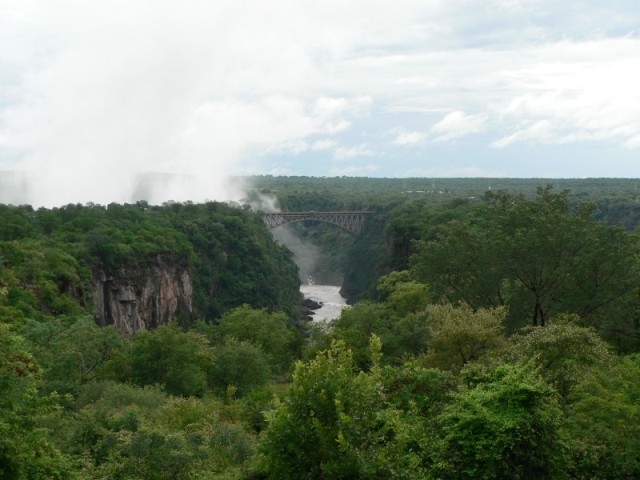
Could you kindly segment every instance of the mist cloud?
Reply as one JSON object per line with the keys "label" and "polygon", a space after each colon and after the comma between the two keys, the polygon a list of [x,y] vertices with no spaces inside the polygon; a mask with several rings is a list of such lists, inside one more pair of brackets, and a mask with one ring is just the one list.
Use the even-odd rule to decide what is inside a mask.
{"label": "mist cloud", "polygon": [[[617,171],[608,157],[605,172],[625,171],[631,149],[640,148],[640,112],[637,26],[640,16],[634,0],[622,0],[613,6],[592,0],[574,4],[551,1],[489,0],[480,8],[472,1],[367,0],[311,2],[263,1],[141,0],[0,0],[0,201],[55,205],[71,202],[132,201],[145,194],[154,202],[169,200],[237,199],[243,194],[227,181],[229,175],[276,172],[324,175],[337,173],[396,175],[417,171],[449,171],[444,149],[459,148],[458,158],[484,158],[484,163],[457,165],[466,171],[495,171],[490,162],[496,154],[526,148],[533,144],[584,145],[570,157],[581,158],[592,141],[606,143],[620,156],[628,155]],[[511,175],[526,168],[514,160]],[[424,159],[439,159],[440,164],[424,166]]]}
{"label": "mist cloud", "polygon": [[[0,170],[23,171],[17,184],[15,174],[4,174],[0,201],[14,202],[26,198],[36,205],[57,205],[72,202],[129,201],[144,193],[151,201],[172,200],[236,199],[243,195],[227,182],[228,175],[243,173],[242,159],[275,145],[323,133],[335,133],[350,128],[349,115],[361,115],[371,102],[365,97],[331,97],[311,91],[300,96],[308,61],[302,47],[292,42],[290,28],[277,35],[277,24],[286,22],[256,3],[248,12],[231,3],[195,1],[181,2],[128,0],[105,3],[79,1],[9,2],[4,8],[12,15],[0,24],[3,40],[12,40],[2,51],[2,61],[8,66],[1,80],[5,90],[0,99]],[[262,22],[262,12],[275,24]],[[29,178],[26,193],[23,178]],[[285,95],[288,85],[293,91]],[[273,5],[282,12],[283,6]]]}

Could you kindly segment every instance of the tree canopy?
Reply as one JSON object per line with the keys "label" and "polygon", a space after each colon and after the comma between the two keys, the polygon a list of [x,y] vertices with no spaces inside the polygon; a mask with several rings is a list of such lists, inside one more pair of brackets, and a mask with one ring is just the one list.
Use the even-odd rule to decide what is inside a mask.
{"label": "tree canopy", "polygon": [[[510,190],[476,196],[485,180],[371,179],[289,179],[262,178],[263,190],[252,194],[279,194],[283,203],[299,209],[366,208],[376,211],[361,237],[347,237],[331,226],[296,225],[295,231],[330,253],[319,270],[342,268],[352,303],[334,323],[318,325],[296,321],[299,282],[290,251],[274,242],[259,215],[246,207],[210,202],[203,204],[70,205],[54,209],[0,206],[0,480],[303,479],[628,479],[640,478],[640,367],[638,237],[632,230],[637,199],[627,182],[571,181],[581,188],[573,193],[543,187],[534,192],[505,179],[493,184]],[[126,333],[98,325],[92,317],[96,278],[114,277],[125,270],[146,279],[159,263],[175,265],[191,273],[195,322],[172,321],[157,328]],[[626,230],[600,221],[624,219]]]}
{"label": "tree canopy", "polygon": [[637,286],[640,282],[639,239],[618,227],[600,224],[590,216],[591,208],[585,207],[574,211],[568,201],[568,192],[555,193],[550,187],[539,188],[534,199],[502,193],[488,194],[488,201],[476,222],[452,222],[444,226],[436,239],[418,241],[416,254],[412,258],[412,276],[430,285],[437,297],[441,296],[452,302],[464,301],[473,308],[508,306],[508,324],[511,330],[526,325],[545,325],[551,317],[563,313],[573,313],[595,328],[606,338],[617,343],[620,349],[628,351],[637,340],[636,318],[640,304]]}

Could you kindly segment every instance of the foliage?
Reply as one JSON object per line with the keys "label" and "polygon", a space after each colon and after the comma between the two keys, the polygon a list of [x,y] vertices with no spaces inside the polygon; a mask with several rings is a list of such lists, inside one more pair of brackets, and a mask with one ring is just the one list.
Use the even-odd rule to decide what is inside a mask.
{"label": "foliage", "polygon": [[576,386],[571,396],[566,433],[571,445],[574,459],[572,477],[577,478],[618,479],[630,479],[640,477],[640,459],[638,455],[640,448],[640,373],[640,356],[636,355],[620,358],[612,365],[600,366],[595,373],[589,376]]}
{"label": "foliage", "polygon": [[97,383],[84,387],[79,410],[65,422],[65,432],[69,447],[86,459],[81,471],[82,478],[103,479],[133,479],[137,480],[214,478],[216,474],[238,475],[252,452],[252,440],[237,423],[224,418],[225,414],[219,401],[214,399],[173,398],[153,387],[142,388],[123,384],[107,383]]}
{"label": "foliage", "polygon": [[22,321],[26,318],[36,318],[41,319],[54,315],[76,315],[85,313],[88,301],[90,275],[87,269],[81,266],[78,260],[59,247],[50,245],[45,242],[33,240],[21,240],[23,241],[0,242],[0,284],[6,293],[0,297],[0,311],[7,322]]}
{"label": "foliage", "polygon": [[264,385],[270,377],[269,358],[260,347],[246,341],[240,341],[231,337],[221,345],[215,348],[216,362],[210,373],[210,385],[220,395],[232,389],[231,393],[243,396],[255,388]]}
{"label": "foliage", "polygon": [[564,451],[559,432],[562,413],[555,393],[538,375],[531,365],[510,366],[503,365],[496,368],[480,383],[471,388],[463,388],[439,416],[441,438],[436,447],[433,474],[435,478],[450,479],[496,479],[501,478],[524,479],[554,479],[563,477]]}
{"label": "foliage", "polygon": [[414,411],[425,420],[432,422],[450,400],[451,395],[457,386],[454,375],[446,371],[422,367],[416,362],[407,362],[400,366],[384,366],[381,371],[386,398],[390,405],[403,411]]}
{"label": "foliage", "polygon": [[377,335],[382,341],[385,362],[397,361],[404,356],[421,354],[427,350],[427,339],[429,335],[426,308],[430,298],[430,293],[427,286],[408,279],[406,274],[395,275],[391,274],[381,279],[380,288],[388,298],[383,302],[362,301],[342,312],[340,317],[331,324],[331,337],[344,341],[353,352],[357,365],[362,368],[367,368],[371,363],[369,352],[369,343],[372,335]]}
{"label": "foliage", "polygon": [[[307,364],[297,364],[290,392],[269,416],[269,425],[260,448],[263,455],[263,468],[268,478],[288,479],[303,478],[410,478],[411,472],[420,473],[420,457],[406,448],[411,441],[411,429],[399,412],[385,407],[380,374],[375,361],[372,373],[355,371],[351,353],[339,342],[335,342],[331,348]],[[373,338],[372,343],[373,358],[378,358],[380,354],[379,340]]]}
{"label": "foliage", "polygon": [[16,320],[63,314],[73,315],[90,314],[92,295],[91,276],[102,275],[109,277],[143,276],[146,270],[160,263],[175,265],[192,273],[194,304],[198,316],[209,321],[215,320],[228,310],[243,304],[272,311],[284,311],[293,318],[299,299],[297,270],[290,253],[274,241],[258,215],[244,208],[214,202],[198,205],[193,204],[169,203],[162,206],[150,206],[143,201],[135,204],[71,205],[53,209],[0,206],[0,225],[8,224],[0,233],[0,264],[7,268],[0,269],[0,288],[7,288],[8,294],[0,299],[0,312]]}
{"label": "foliage", "polygon": [[[211,202],[204,204],[69,205],[53,209],[0,206],[0,479],[52,479],[357,478],[638,478],[640,366],[637,356],[618,357],[613,353],[638,350],[638,236],[595,221],[623,222],[628,231],[637,226],[637,193],[629,182],[597,179],[565,181],[574,193],[543,189],[530,193],[537,180],[492,179],[493,187],[507,190],[479,198],[488,183],[482,179],[287,179],[260,178],[257,194],[277,194],[282,208],[305,210],[372,210],[363,235],[354,237],[330,225],[295,224],[294,230],[324,253],[317,270],[327,278],[345,277],[343,293],[362,299],[324,330],[294,328],[299,281],[291,253],[274,242],[259,215],[245,207]],[[172,325],[128,337],[93,323],[93,276],[146,275],[159,264],[178,266],[192,276],[195,316],[201,320],[189,332]],[[292,380],[287,375],[304,348],[306,363],[297,362]]]}
{"label": "foliage", "polygon": [[371,302],[364,301],[358,303],[351,308],[343,310],[339,319],[335,320],[331,326],[331,339],[342,341],[351,352],[356,366],[363,369],[370,367],[372,363],[371,354],[369,346],[372,335],[384,338],[389,329],[389,323],[384,305]]}
{"label": "foliage", "polygon": [[38,419],[56,407],[55,397],[41,397],[37,390],[37,381],[40,374],[40,368],[28,351],[26,343],[22,338],[11,331],[8,326],[0,324],[0,479],[15,480],[66,479],[71,477],[71,461],[52,444],[47,441],[47,432],[39,426]]}
{"label": "foliage", "polygon": [[160,385],[168,394],[187,396],[195,395],[200,396],[206,392],[208,376],[214,365],[215,352],[204,335],[193,332],[184,332],[174,324],[164,325],[153,331],[140,331],[133,337],[130,350],[126,356],[124,378],[128,379],[141,386],[150,385]]}
{"label": "foliage", "polygon": [[75,394],[80,386],[92,381],[114,378],[114,370],[121,361],[125,348],[125,343],[112,326],[101,328],[90,318],[84,316],[73,319],[61,317],[45,322],[30,320],[19,331],[32,345],[31,349],[41,365],[45,368],[40,386],[42,391]]}
{"label": "foliage", "polygon": [[288,326],[289,320],[284,313],[269,313],[264,309],[254,309],[247,305],[244,305],[226,313],[220,320],[219,327],[222,338],[233,338],[237,340],[246,341],[260,348],[266,355],[267,362],[274,371],[282,373],[288,370],[299,343],[297,336],[294,330]]}
{"label": "foliage", "polygon": [[412,259],[412,274],[414,278],[428,283],[436,296],[442,296],[452,302],[464,301],[473,308],[509,306],[508,325],[513,329],[523,326],[523,320],[527,319],[530,325],[544,325],[554,316],[561,313],[575,313],[624,350],[635,348],[637,326],[634,322],[640,300],[635,289],[640,277],[639,253],[640,245],[639,239],[618,228],[599,224],[590,216],[592,209],[586,206],[576,211],[570,205],[567,192],[555,193],[549,187],[538,189],[536,199],[504,193],[488,194],[488,202],[477,222],[452,222],[443,227],[437,239],[418,242],[418,252]]}
{"label": "foliage", "polygon": [[403,281],[397,281],[390,286],[386,281],[387,277],[382,277],[379,289],[385,292],[387,296],[386,303],[394,312],[396,316],[401,317],[424,310],[431,302],[431,295],[428,286],[410,279]]}
{"label": "foliage", "polygon": [[264,430],[267,426],[267,420],[266,418],[267,412],[275,408],[277,398],[279,394],[284,394],[289,386],[282,384],[270,384],[260,387],[254,388],[245,395],[240,401],[240,413],[241,417],[247,426],[253,431],[258,433]]}
{"label": "foliage", "polygon": [[538,366],[540,374],[558,391],[563,399],[567,398],[575,386],[590,376],[593,369],[607,367],[613,360],[610,348],[606,343],[593,329],[579,326],[567,318],[559,318],[545,327],[530,327],[521,331],[510,339],[511,346],[508,351],[512,361],[518,361],[524,363],[533,363]]}
{"label": "foliage", "polygon": [[457,372],[468,363],[477,360],[488,353],[498,350],[504,346],[505,342],[502,326],[506,312],[504,308],[472,310],[468,305],[463,304],[456,307],[449,304],[434,305],[427,307],[428,317],[428,326],[430,335],[429,349],[423,359],[426,364],[450,371]]}

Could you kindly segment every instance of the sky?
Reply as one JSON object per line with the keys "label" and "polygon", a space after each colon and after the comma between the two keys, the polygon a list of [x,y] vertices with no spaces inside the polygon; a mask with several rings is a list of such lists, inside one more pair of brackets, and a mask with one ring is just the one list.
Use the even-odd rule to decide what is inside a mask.
{"label": "sky", "polygon": [[640,7],[637,0],[393,0],[266,0],[0,0],[0,202],[51,206],[72,203],[148,200],[157,203],[168,200],[234,200],[243,194],[227,180],[229,176],[265,174],[280,175],[403,177],[640,177]]}

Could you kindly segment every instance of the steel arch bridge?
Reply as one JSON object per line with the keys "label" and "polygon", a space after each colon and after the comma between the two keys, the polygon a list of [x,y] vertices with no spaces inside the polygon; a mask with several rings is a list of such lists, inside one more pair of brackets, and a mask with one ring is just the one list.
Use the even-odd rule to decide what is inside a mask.
{"label": "steel arch bridge", "polygon": [[263,214],[263,218],[266,225],[271,229],[294,222],[310,220],[315,221],[321,221],[334,224],[356,235],[360,234],[364,228],[365,218],[373,213],[369,211],[346,211],[318,212],[310,211],[308,212],[272,212]]}

